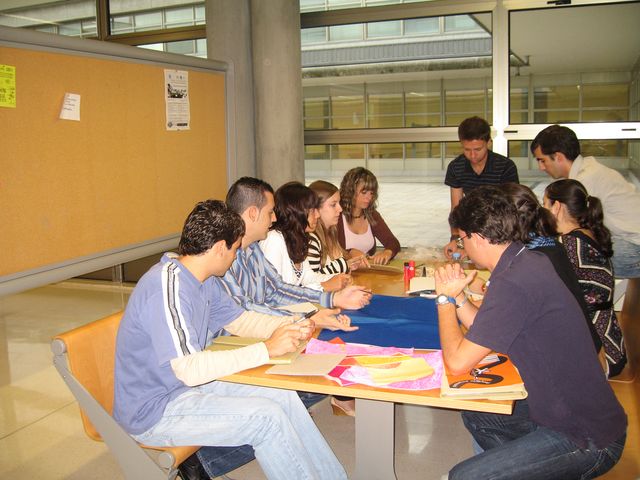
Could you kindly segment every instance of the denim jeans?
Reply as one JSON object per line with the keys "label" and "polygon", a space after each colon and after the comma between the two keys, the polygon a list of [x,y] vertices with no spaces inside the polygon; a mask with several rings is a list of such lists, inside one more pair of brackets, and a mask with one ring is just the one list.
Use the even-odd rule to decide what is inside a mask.
{"label": "denim jeans", "polygon": [[133,438],[145,444],[158,446],[179,445],[227,446],[251,445],[255,452],[255,456],[268,479],[316,479],[335,480],[346,479],[346,473],[312,420],[296,392],[216,381],[191,389],[170,402],[165,409],[163,416],[151,429]]}
{"label": "denim jeans", "polygon": [[[217,477],[232,471],[255,459],[254,448],[250,445],[242,445],[235,447],[204,446],[197,452],[197,456],[204,469],[210,477]],[[307,409],[325,398],[327,395],[308,392],[300,392],[299,390],[298,395]]]}
{"label": "denim jeans", "polygon": [[634,244],[618,237],[612,238],[614,254],[611,260],[614,268],[614,276],[617,278],[640,278],[640,245]]}
{"label": "denim jeans", "polygon": [[203,446],[196,454],[206,473],[212,478],[218,477],[234,470],[255,459],[255,453],[253,447],[245,444],[245,445],[230,447],[208,446]]}
{"label": "denim jeans", "polygon": [[539,480],[569,480],[576,479],[585,480],[597,477],[611,469],[622,455],[626,434],[601,450],[590,444],[587,448],[580,448],[564,434],[536,424],[530,420],[526,401],[520,401],[515,404],[513,415],[490,414],[475,412],[463,412],[463,421],[477,442],[485,451],[458,464],[449,472],[449,480],[470,479],[497,480],[516,479]]}

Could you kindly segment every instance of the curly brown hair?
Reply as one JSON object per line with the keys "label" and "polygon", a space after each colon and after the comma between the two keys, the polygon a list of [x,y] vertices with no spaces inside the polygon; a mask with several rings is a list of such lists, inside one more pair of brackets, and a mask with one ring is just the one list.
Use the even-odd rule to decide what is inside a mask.
{"label": "curly brown hair", "polygon": [[355,167],[347,172],[344,176],[340,185],[341,205],[343,209],[343,214],[349,223],[353,222],[353,210],[356,197],[358,193],[358,186],[361,185],[363,190],[369,190],[373,192],[372,202],[363,212],[367,220],[372,226],[376,224],[373,218],[373,214],[376,210],[378,194],[378,183],[377,179],[373,173],[363,167]]}

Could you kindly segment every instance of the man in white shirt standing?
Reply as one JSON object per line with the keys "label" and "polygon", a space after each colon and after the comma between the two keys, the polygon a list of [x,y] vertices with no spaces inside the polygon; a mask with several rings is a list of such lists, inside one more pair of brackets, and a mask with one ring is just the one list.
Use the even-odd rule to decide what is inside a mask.
{"label": "man in white shirt standing", "polygon": [[531,145],[531,150],[538,162],[539,168],[555,179],[566,178],[578,180],[585,186],[589,195],[599,198],[602,204],[604,213],[604,223],[611,232],[614,252],[612,260],[616,278],[640,278],[640,213],[640,193],[634,185],[626,181],[619,172],[600,163],[593,157],[583,157],[580,153],[580,144],[575,133],[567,127],[553,124],[538,133]]}

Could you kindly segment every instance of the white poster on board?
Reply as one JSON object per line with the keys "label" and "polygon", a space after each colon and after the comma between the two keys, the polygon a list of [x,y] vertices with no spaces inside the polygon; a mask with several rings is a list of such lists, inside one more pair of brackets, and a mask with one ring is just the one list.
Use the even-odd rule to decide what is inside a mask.
{"label": "white poster on board", "polygon": [[165,89],[166,111],[166,126],[167,130],[190,130],[190,113],[189,96],[188,71],[174,70],[169,70],[165,69]]}

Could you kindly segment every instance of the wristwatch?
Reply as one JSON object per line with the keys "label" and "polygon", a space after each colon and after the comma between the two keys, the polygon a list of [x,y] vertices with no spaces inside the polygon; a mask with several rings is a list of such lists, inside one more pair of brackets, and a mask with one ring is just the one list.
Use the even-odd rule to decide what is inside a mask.
{"label": "wristwatch", "polygon": [[450,303],[457,307],[457,305],[454,297],[451,297],[443,294],[439,294],[441,295],[436,296],[435,301],[437,305],[445,305]]}

